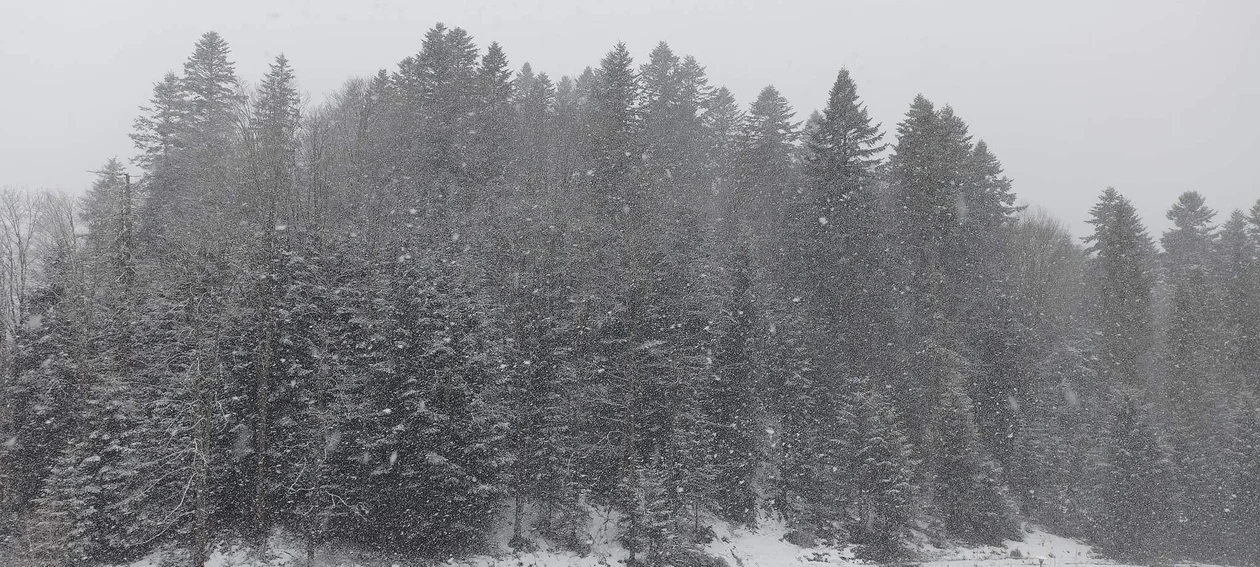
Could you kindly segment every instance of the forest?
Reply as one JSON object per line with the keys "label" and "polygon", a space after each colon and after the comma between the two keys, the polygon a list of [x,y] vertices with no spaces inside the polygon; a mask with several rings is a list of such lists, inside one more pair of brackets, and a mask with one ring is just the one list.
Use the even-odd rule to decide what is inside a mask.
{"label": "forest", "polygon": [[6,564],[85,566],[133,560],[163,545],[177,548],[196,567],[223,541],[261,542],[280,529],[308,546],[349,545],[402,557],[448,558],[484,551],[492,531],[510,526],[514,549],[547,544],[583,553],[592,509],[614,509],[630,566],[721,565],[700,550],[716,522],[752,527],[772,516],[787,524],[794,545],[854,544],[861,557],[879,562],[913,561],[911,539],[978,544],[1019,538],[1021,521],[1087,541],[1113,558],[1150,563],[1186,560],[1245,563],[1260,559],[1260,208],[1219,214],[1192,189],[1168,205],[1169,230],[1152,236],[1120,190],[1100,187],[1083,240],[1046,213],[1021,206],[997,156],[951,107],[918,95],[894,127],[873,123],[847,69],[805,118],[771,85],[746,106],[708,80],[701,63],[660,43],[640,62],[620,43],[576,77],[553,78],[456,28],[437,24],[396,68],[349,80],[323,100],[303,103],[295,64],[280,55],[256,85],[237,77],[225,38],[205,32],[180,70],[160,77],[134,124],[135,157],[105,160],[84,198],[6,190],[0,197],[0,556]]}

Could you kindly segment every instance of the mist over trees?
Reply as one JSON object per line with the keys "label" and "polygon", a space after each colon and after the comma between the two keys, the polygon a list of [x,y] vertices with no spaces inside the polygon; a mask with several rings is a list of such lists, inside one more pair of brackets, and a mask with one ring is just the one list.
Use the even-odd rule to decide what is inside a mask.
{"label": "mist over trees", "polygon": [[905,559],[910,536],[978,544],[1019,537],[1021,519],[1092,543],[1119,558],[1229,561],[1260,557],[1260,208],[1219,215],[1193,190],[1169,205],[1170,230],[1152,237],[1121,192],[1107,187],[1089,211],[1090,235],[1080,242],[1055,218],[1021,207],[995,153],[951,108],[918,95],[896,126],[873,123],[850,73],[840,69],[818,112],[805,118],[771,85],[746,106],[707,79],[701,63],[660,43],[640,62],[620,43],[579,76],[553,78],[490,43],[483,51],[466,31],[437,24],[395,69],[351,80],[321,103],[300,103],[300,64],[279,56],[254,87],[236,77],[228,43],[213,31],[202,36],[181,70],[160,78],[135,123],[133,165],[109,159],[83,199],[0,193],[0,272],[3,369],[0,396],[0,539],[10,556],[41,564],[84,565],[135,558],[160,545],[178,545],[198,567],[215,544],[234,538],[261,544],[275,528],[297,535],[311,551],[329,542],[434,558],[478,552],[505,521],[519,550],[540,540],[582,553],[592,505],[618,511],[620,539],[636,565],[695,564],[716,520],[752,527],[768,516],[782,517],[795,543],[855,543],[864,558]]}

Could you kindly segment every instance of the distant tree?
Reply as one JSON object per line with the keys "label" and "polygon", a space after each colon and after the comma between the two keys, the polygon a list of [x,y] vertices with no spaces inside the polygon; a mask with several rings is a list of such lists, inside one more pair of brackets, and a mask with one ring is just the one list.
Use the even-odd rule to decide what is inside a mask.
{"label": "distant tree", "polygon": [[1217,276],[1220,286],[1224,325],[1223,354],[1230,375],[1255,389],[1260,382],[1260,340],[1260,283],[1260,263],[1256,259],[1260,254],[1260,241],[1248,236],[1248,219],[1241,211],[1235,210],[1221,228],[1216,255],[1218,259]]}
{"label": "distant tree", "polygon": [[1111,419],[1107,452],[1108,474],[1105,517],[1103,529],[1107,550],[1121,557],[1138,557],[1166,550],[1164,538],[1172,527],[1173,518],[1168,496],[1175,493],[1168,451],[1142,405],[1133,397],[1122,394]]}
{"label": "distant tree", "polygon": [[588,154],[592,166],[591,180],[599,198],[603,199],[602,207],[606,214],[621,215],[633,213],[637,219],[644,214],[648,203],[641,200],[640,172],[643,152],[640,146],[640,133],[642,126],[642,110],[640,106],[641,86],[639,76],[633,68],[633,61],[625,44],[619,42],[601,61],[600,66],[592,78],[586,119],[590,130]]}
{"label": "distant tree", "polygon": [[1148,368],[1145,358],[1151,346],[1151,309],[1153,246],[1132,205],[1112,187],[1102,193],[1097,204],[1091,210],[1091,219],[1087,222],[1095,227],[1093,234],[1084,238],[1091,246],[1085,250],[1093,255],[1094,285],[1097,307],[1094,324],[1100,338],[1096,347],[1099,378],[1109,386],[1121,385],[1131,387],[1141,386],[1142,368]]}
{"label": "distant tree", "polygon": [[511,141],[516,137],[513,129],[517,126],[513,101],[515,96],[511,70],[505,53],[497,42],[492,42],[481,59],[474,81],[475,102],[466,161],[470,176],[475,183],[487,183],[501,179],[507,172],[510,159]]}

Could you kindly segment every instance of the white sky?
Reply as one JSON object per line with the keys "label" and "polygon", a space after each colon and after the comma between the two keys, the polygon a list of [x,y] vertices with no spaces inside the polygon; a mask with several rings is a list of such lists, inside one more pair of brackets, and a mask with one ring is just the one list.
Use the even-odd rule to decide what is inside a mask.
{"label": "white sky", "polygon": [[127,133],[155,83],[168,70],[179,71],[200,34],[213,28],[230,42],[239,76],[256,83],[276,53],[287,54],[305,91],[317,101],[352,75],[369,75],[418,51],[424,32],[438,21],[467,29],[480,46],[499,40],[515,67],[527,61],[556,78],[594,64],[617,41],[626,41],[640,63],[660,39],[707,66],[712,84],[728,86],[745,106],[765,84],[775,84],[803,118],[822,104],[839,67],[849,67],[872,114],[891,135],[914,95],[921,92],[939,105],[949,103],[1003,162],[1022,200],[1043,206],[1083,234],[1088,209],[1104,186],[1114,185],[1135,203],[1155,235],[1167,225],[1162,212],[1186,189],[1200,190],[1215,209],[1247,208],[1260,197],[1260,2],[1252,0],[1182,1],[1111,1],[789,2],[522,0],[512,2],[383,0],[372,2],[314,0],[307,2],[221,0],[212,2],[0,0],[0,185],[82,192],[105,159],[134,155]]}

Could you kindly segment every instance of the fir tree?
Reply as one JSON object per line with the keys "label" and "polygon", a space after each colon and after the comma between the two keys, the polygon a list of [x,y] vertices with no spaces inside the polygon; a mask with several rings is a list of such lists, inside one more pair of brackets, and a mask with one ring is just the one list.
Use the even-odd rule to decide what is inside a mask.
{"label": "fir tree", "polygon": [[516,125],[513,106],[514,92],[512,76],[507,57],[498,42],[492,42],[482,57],[475,76],[475,92],[476,100],[472,127],[466,161],[470,176],[475,183],[486,183],[505,176],[510,158],[511,141],[515,136],[512,128]]}
{"label": "fir tree", "polygon": [[1111,419],[1107,449],[1108,477],[1104,531],[1108,550],[1122,557],[1135,557],[1164,550],[1160,538],[1166,536],[1173,520],[1168,497],[1173,489],[1168,452],[1141,404],[1132,396],[1121,394],[1115,413]]}
{"label": "fir tree", "polygon": [[711,447],[701,445],[692,450],[713,452],[716,477],[713,481],[717,511],[720,517],[732,522],[750,524],[756,520],[757,500],[753,482],[760,458],[758,429],[762,421],[756,399],[757,385],[760,381],[755,374],[758,370],[756,332],[759,316],[753,294],[748,251],[743,246],[734,253],[730,295],[724,315],[727,319],[721,327],[721,336],[715,356],[716,372],[712,386],[710,416],[713,438]]}
{"label": "fir tree", "polygon": [[1139,386],[1145,356],[1151,345],[1150,329],[1152,245],[1130,202],[1112,188],[1107,188],[1091,211],[1091,218],[1087,223],[1094,225],[1094,233],[1084,239],[1092,245],[1086,251],[1095,254],[1097,307],[1095,326],[1100,337],[1097,347],[1098,369],[1101,380],[1110,385]]}
{"label": "fir tree", "polygon": [[1221,229],[1216,255],[1218,259],[1217,274],[1220,287],[1224,326],[1222,342],[1227,372],[1241,382],[1255,386],[1260,385],[1260,343],[1260,302],[1257,298],[1260,291],[1260,263],[1255,259],[1260,256],[1260,244],[1248,237],[1246,215],[1235,209]]}
{"label": "fir tree", "polygon": [[640,216],[646,203],[641,201],[640,188],[637,176],[640,169],[642,150],[639,145],[639,133],[641,129],[640,86],[639,77],[632,67],[633,61],[625,44],[619,42],[602,60],[592,82],[587,120],[590,128],[589,158],[593,165],[592,182],[597,193],[604,200],[603,209],[610,214],[624,214],[632,211]]}

